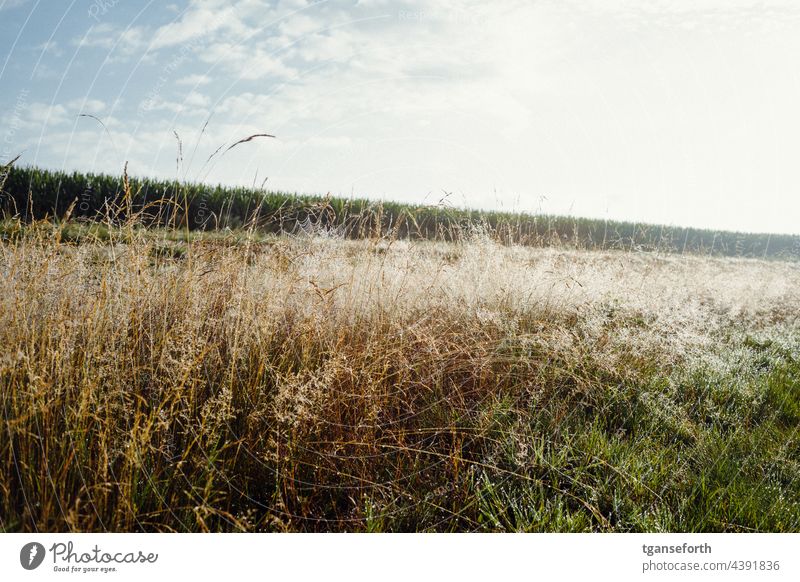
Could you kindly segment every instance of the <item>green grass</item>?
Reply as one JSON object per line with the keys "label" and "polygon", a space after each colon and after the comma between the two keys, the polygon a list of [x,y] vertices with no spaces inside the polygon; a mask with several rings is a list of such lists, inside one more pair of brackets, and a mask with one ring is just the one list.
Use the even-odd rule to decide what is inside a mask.
{"label": "green grass", "polygon": [[[0,531],[770,531],[800,532],[800,337],[797,332],[800,275],[794,262],[510,246],[496,231],[436,236],[457,242],[410,241],[365,230],[348,234],[357,239],[285,237],[262,220],[248,229],[195,231],[120,215],[121,206],[103,218],[29,221],[9,216],[0,225],[0,409]],[[357,217],[364,225],[388,214],[385,207]],[[309,208],[314,200],[284,197],[281,205]],[[450,211],[404,207],[403,212],[425,211],[442,222]],[[30,170],[13,170],[46,180],[57,175]]]}
{"label": "green grass", "polygon": [[[339,319],[319,285],[311,289],[312,312],[291,306],[306,285],[287,257],[303,253],[303,245],[277,240],[263,249],[261,267],[251,267],[255,282],[283,276],[300,283],[282,298],[246,283],[249,243],[220,245],[215,241],[165,241],[134,232],[131,240],[69,242],[56,231],[6,243],[4,265],[16,274],[4,283],[0,401],[3,411],[0,528],[6,531],[557,531],[800,531],[800,361],[796,338],[735,333],[718,337],[712,352],[725,360],[670,362],[653,353],[628,354],[611,364],[603,332],[560,309],[538,313],[498,306],[501,321],[487,322],[457,305],[444,306],[435,314],[400,310],[371,313],[353,303],[355,317]],[[614,331],[650,331],[651,320],[620,308],[604,316]],[[387,259],[364,248],[352,265]],[[553,340],[566,331],[576,342],[566,349]],[[276,319],[268,319],[269,305],[278,309]],[[204,264],[199,256],[217,252]]]}
{"label": "green grass", "polygon": [[800,254],[800,236],[753,234],[560,216],[463,209],[305,195],[161,180],[131,179],[129,207],[123,178],[115,176],[60,172],[30,167],[11,167],[4,183],[0,207],[7,217],[17,217],[26,221],[65,217],[107,220],[112,213],[115,221],[125,222],[128,212],[136,212],[138,220],[150,226],[187,228],[191,230],[237,229],[253,224],[263,235],[297,231],[298,225],[309,219],[320,229],[337,231],[350,239],[388,235],[401,238],[436,240],[461,240],[479,226],[501,242],[540,246],[567,246],[588,249],[654,250],[715,254],[727,256],[797,258]]}

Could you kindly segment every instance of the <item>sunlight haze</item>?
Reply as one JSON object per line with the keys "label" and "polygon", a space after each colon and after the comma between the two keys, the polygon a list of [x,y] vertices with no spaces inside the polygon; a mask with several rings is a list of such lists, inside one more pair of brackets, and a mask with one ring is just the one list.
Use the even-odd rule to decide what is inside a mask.
{"label": "sunlight haze", "polygon": [[[134,175],[244,185],[267,181],[268,188],[412,202],[560,214],[746,231],[800,233],[800,167],[795,161],[800,133],[800,87],[795,55],[800,54],[800,6],[790,1],[568,1],[430,2],[205,0],[172,3],[114,1],[58,3],[32,0],[0,0],[0,42],[6,58],[0,64],[0,111],[3,163],[22,151],[20,163],[60,169],[120,174],[126,160]],[[218,147],[255,133],[273,133],[277,138],[254,140],[205,163]]]}

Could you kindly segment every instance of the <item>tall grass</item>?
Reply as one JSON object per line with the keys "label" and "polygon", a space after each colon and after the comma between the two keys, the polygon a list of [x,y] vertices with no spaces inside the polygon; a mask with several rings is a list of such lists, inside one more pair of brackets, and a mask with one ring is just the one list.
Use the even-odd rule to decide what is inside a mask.
{"label": "tall grass", "polygon": [[85,227],[77,244],[64,235],[72,225],[15,223],[17,231],[0,246],[0,402],[3,417],[0,435],[0,529],[12,531],[795,531],[800,523],[800,408],[797,318],[800,305],[800,272],[794,262],[535,248],[501,244],[478,228],[463,232],[456,242],[412,241],[378,235],[367,239],[276,236],[162,237],[132,224]]}
{"label": "tall grass", "polygon": [[[415,240],[459,241],[465,239],[477,224],[502,244],[593,249],[650,250],[764,258],[771,257],[797,259],[800,255],[800,236],[752,234],[568,217],[459,209],[443,206],[425,206],[332,197],[306,196],[253,188],[236,188],[170,181],[129,179],[129,207],[149,226],[178,226],[192,230],[237,229],[249,224],[265,234],[293,233],[303,229],[339,233],[348,238],[357,239],[381,236]],[[94,219],[106,217],[110,210],[122,205],[126,191],[119,177],[77,173],[70,174],[29,167],[15,167],[10,170],[0,200],[0,210],[7,216],[25,220],[60,219],[68,214],[74,218]],[[127,214],[123,213],[117,217],[124,221]]]}

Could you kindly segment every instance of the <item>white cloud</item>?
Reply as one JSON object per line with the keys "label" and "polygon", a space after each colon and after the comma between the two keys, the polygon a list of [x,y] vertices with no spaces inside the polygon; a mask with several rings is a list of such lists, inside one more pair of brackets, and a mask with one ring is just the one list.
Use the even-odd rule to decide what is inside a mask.
{"label": "white cloud", "polygon": [[207,107],[210,101],[207,97],[197,93],[191,92],[183,101],[173,100],[168,100],[159,95],[155,95],[142,104],[142,110],[145,113],[160,112],[166,112],[176,115],[186,115],[193,116],[204,115]]}
{"label": "white cloud", "polygon": [[2,0],[0,3],[0,11],[9,10],[23,6],[29,3],[31,0]]}
{"label": "white cloud", "polygon": [[206,96],[192,90],[186,97],[184,101],[185,105],[189,107],[196,108],[207,108],[210,103],[210,99]]}
{"label": "white cloud", "polygon": [[51,55],[55,57],[61,57],[64,53],[60,46],[56,41],[50,40],[35,46],[34,49],[42,52],[40,53]]}
{"label": "white cloud", "polygon": [[71,112],[96,115],[102,115],[106,110],[106,104],[102,100],[86,98],[88,99],[75,99],[70,101],[65,104],[66,109]]}
{"label": "white cloud", "polygon": [[213,0],[196,2],[177,20],[158,28],[152,36],[152,41],[149,46],[151,50],[183,44],[203,37],[207,37],[221,31],[229,35],[238,36],[250,33],[250,28],[243,23],[235,5],[228,5],[224,2]]}
{"label": "white cloud", "polygon": [[296,70],[284,62],[280,54],[275,54],[256,46],[250,46],[224,41],[212,44],[202,51],[200,58],[203,62],[214,66],[230,75],[246,80],[254,80],[266,77],[290,77],[297,74]]}
{"label": "white cloud", "polygon": [[175,81],[175,85],[192,86],[199,86],[206,85],[212,82],[212,78],[208,75],[202,74],[192,74],[180,78]]}
{"label": "white cloud", "polygon": [[116,41],[119,31],[117,27],[109,23],[102,23],[94,25],[86,34],[72,39],[72,44],[80,48],[99,48],[107,50],[113,47]]}

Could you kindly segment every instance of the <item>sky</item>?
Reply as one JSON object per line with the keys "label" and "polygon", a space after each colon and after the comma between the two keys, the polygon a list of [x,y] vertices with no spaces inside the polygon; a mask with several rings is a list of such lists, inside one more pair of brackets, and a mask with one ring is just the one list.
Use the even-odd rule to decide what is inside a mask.
{"label": "sky", "polygon": [[[387,0],[195,0],[178,2],[118,0],[0,0],[0,164],[21,153],[20,163],[58,169],[120,174],[126,162],[132,175],[251,186],[283,190],[463,207],[548,213],[755,232],[800,233],[800,4],[794,0],[492,0],[391,1]],[[255,133],[272,133],[276,138],[258,138],[223,153],[224,147]]]}

